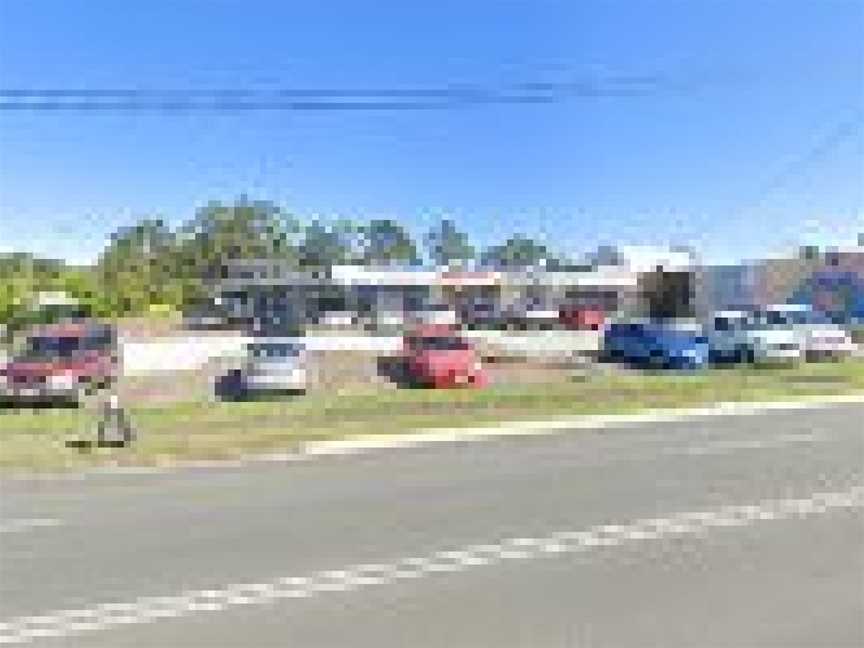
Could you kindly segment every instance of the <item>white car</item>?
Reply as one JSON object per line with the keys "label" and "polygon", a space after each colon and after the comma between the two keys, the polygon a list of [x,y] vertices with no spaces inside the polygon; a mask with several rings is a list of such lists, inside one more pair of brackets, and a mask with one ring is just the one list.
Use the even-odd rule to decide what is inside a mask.
{"label": "white car", "polygon": [[857,349],[850,336],[843,328],[821,314],[814,312],[812,308],[806,305],[792,304],[794,305],[773,305],[764,309],[764,318],[773,326],[790,328],[799,335],[804,354],[808,360],[815,360],[846,357],[854,353]]}
{"label": "white car", "polygon": [[803,353],[800,334],[790,327],[771,325],[763,314],[743,311],[721,311],[714,314],[711,324],[708,328],[710,355],[713,362],[794,363],[800,360]]}
{"label": "white car", "polygon": [[326,327],[339,328],[347,328],[352,326],[356,323],[358,316],[350,312],[345,312],[333,311],[324,313],[318,318],[318,324]]}
{"label": "white car", "polygon": [[248,345],[246,360],[239,374],[240,387],[244,393],[304,393],[307,386],[307,360],[305,346],[291,339],[269,338],[262,338]]}

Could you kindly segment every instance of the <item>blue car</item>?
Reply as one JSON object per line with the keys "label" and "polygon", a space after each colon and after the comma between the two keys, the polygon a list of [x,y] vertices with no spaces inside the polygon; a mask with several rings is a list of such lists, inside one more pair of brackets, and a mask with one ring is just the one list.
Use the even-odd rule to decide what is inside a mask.
{"label": "blue car", "polygon": [[628,323],[613,323],[605,330],[603,356],[607,361],[624,363],[639,367],[650,368],[681,369],[699,369],[707,364],[709,356],[709,346],[707,338],[700,327],[666,323],[644,322],[630,322]]}

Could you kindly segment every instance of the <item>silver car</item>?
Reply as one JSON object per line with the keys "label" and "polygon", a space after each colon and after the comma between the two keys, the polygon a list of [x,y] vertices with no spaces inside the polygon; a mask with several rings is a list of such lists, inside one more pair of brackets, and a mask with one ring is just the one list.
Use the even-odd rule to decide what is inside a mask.
{"label": "silver car", "polygon": [[244,393],[250,394],[273,393],[304,393],[307,386],[307,361],[305,345],[292,339],[267,338],[257,340],[247,346],[247,356],[239,376],[240,387]]}

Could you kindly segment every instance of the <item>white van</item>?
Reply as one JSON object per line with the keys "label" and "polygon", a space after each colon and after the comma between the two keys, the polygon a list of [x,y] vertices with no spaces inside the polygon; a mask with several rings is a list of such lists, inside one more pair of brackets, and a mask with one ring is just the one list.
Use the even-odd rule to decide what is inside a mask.
{"label": "white van", "polygon": [[708,329],[709,351],[711,362],[794,363],[800,360],[802,356],[801,336],[791,327],[772,325],[764,314],[745,311],[719,311],[714,314]]}
{"label": "white van", "polygon": [[845,357],[852,354],[857,348],[846,331],[827,317],[814,311],[808,304],[777,304],[766,307],[762,314],[766,321],[772,326],[794,330],[799,337],[806,359],[812,361]]}

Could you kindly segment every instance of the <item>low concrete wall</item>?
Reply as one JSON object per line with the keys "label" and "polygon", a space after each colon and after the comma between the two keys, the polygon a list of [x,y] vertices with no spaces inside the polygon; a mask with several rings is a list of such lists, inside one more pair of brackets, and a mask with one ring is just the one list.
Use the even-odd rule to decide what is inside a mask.
{"label": "low concrete wall", "polygon": [[[212,360],[238,358],[244,354],[245,347],[253,338],[239,335],[229,336],[209,336],[203,337],[191,336],[147,340],[135,339],[121,342],[121,354],[124,371],[127,375],[145,375],[159,372],[193,370],[204,366]],[[380,353],[392,352],[401,348],[401,337],[345,336],[331,336],[309,336],[302,339],[309,351],[362,351]]]}
{"label": "low concrete wall", "polygon": [[[125,374],[133,376],[163,372],[195,370],[216,359],[240,358],[252,338],[239,335],[213,336],[188,335],[184,337],[156,338],[148,340],[134,339],[121,341],[121,355]],[[504,357],[520,357],[546,359],[591,353],[599,348],[601,337],[597,332],[576,332],[544,331],[530,332],[464,331],[464,336],[475,341],[482,353]],[[328,335],[324,336],[308,336],[302,339],[310,351],[353,351],[377,353],[393,353],[401,348],[402,338],[397,336]]]}
{"label": "low concrete wall", "polygon": [[248,338],[236,336],[212,336],[191,336],[164,338],[125,340],[120,342],[121,358],[124,373],[132,376],[174,371],[185,371],[198,369],[213,359],[242,355]]}
{"label": "low concrete wall", "polygon": [[513,332],[487,331],[467,331],[462,334],[474,340],[480,350],[485,354],[509,358],[520,358],[544,360],[562,359],[596,353],[602,343],[602,333],[595,331],[535,331]]}

